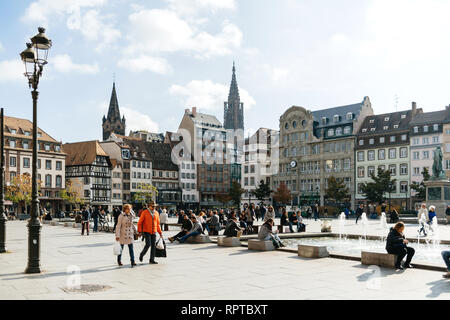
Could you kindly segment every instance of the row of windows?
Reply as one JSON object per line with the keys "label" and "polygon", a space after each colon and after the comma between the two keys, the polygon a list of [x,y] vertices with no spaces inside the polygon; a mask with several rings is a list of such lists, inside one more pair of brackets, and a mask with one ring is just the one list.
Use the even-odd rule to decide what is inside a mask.
{"label": "row of windows", "polygon": [[[40,181],[41,181],[41,186],[45,186],[47,188],[52,188],[53,186],[52,179],[52,175],[45,175],[44,179],[46,180],[42,181],[42,177],[41,174],[37,174],[37,180]],[[54,187],[58,188],[62,188],[62,184],[63,180],[61,175],[57,175],[55,179],[55,183]],[[13,171],[11,171],[10,174],[10,181],[13,181],[14,179],[17,175],[17,173]]]}
{"label": "row of windows", "polygon": [[183,201],[196,201],[196,197],[195,195],[191,195],[187,194],[189,195],[183,195]]}
{"label": "row of windows", "polygon": [[413,160],[425,160],[430,159],[430,151],[422,151],[422,158],[420,158],[420,152],[418,151],[414,151],[413,153],[412,151],[412,156]]}
{"label": "row of windows", "polygon": [[143,172],[133,172],[133,178],[136,179],[151,179],[151,173]]}
{"label": "row of windows", "polygon": [[[367,160],[370,161],[381,160],[385,160],[386,158],[386,149],[379,149],[377,153],[376,150],[368,150],[367,153]],[[392,148],[388,149],[388,158],[391,159],[396,159],[397,157],[397,149],[395,148]],[[366,151],[358,151],[357,154],[357,162],[361,162],[365,161],[365,157]],[[408,149],[407,147],[403,147],[401,148],[400,149],[400,155],[399,153],[400,158],[407,158],[408,156]],[[378,156],[376,159],[376,155]]]}
{"label": "row of windows", "polygon": [[[399,174],[402,175],[408,175],[408,164],[404,163],[399,165]],[[366,176],[366,168],[361,166],[357,168],[357,174],[358,178],[365,178]],[[397,175],[397,165],[395,164],[390,164],[392,165],[388,165],[388,169],[392,177]],[[376,175],[375,166],[368,166],[367,169],[367,177],[369,177],[370,178],[372,174]],[[381,165],[377,168],[384,170],[386,169],[386,165]]]}
{"label": "row of windows", "polygon": [[[399,184],[400,186],[400,193],[407,193],[408,191],[408,182],[406,181],[402,181],[398,182],[395,182],[393,185],[393,189],[392,193],[397,193],[398,187]],[[357,192],[362,195],[363,194],[362,189],[362,183],[358,183],[357,188]]]}
{"label": "row of windows", "polygon": [[[375,142],[375,138],[370,138],[368,139],[360,139],[358,142],[359,145],[362,146],[365,144],[365,140],[366,142],[367,140],[369,145],[373,145]],[[390,136],[389,138],[389,142],[391,143],[395,143],[397,138],[395,137],[397,136]],[[407,141],[408,136],[406,135],[408,134],[404,134],[402,135],[401,136],[401,141]],[[379,137],[379,142],[380,144],[385,143],[385,137]]]}
{"label": "row of windows", "polygon": [[132,163],[132,167],[135,168],[146,168],[150,169],[151,165],[149,161],[139,161],[133,160]]}
{"label": "row of windows", "polygon": [[[301,179],[297,184],[297,180],[291,180],[283,181],[288,189],[291,191],[297,191],[297,185],[299,188],[298,191],[307,192],[320,192],[321,188],[320,183],[321,185],[321,179]],[[351,181],[352,181],[350,177],[345,177],[343,178],[337,178],[338,182],[343,182],[347,188],[351,188]],[[326,190],[328,187],[328,179],[324,179],[325,186],[324,187]],[[274,181],[274,185],[277,187],[280,185],[281,181]]]}
{"label": "row of windows", "polygon": [[194,183],[181,183],[181,185],[182,189],[189,190],[195,190],[196,188],[196,184]]}
{"label": "row of windows", "polygon": [[163,171],[153,170],[153,177],[168,178],[177,178],[177,172],[175,171]]}
{"label": "row of windows", "polygon": [[183,161],[182,165],[182,169],[194,170],[195,169],[195,165],[194,163],[190,164],[192,163],[184,163]]}
{"label": "row of windows", "polygon": [[328,129],[327,134],[328,137],[345,135],[351,134],[351,127],[349,126],[345,126],[344,128],[340,127],[333,129],[335,128]]}
{"label": "row of windows", "polygon": [[195,173],[186,173],[182,172],[181,174],[183,179],[195,179],[196,177]]}
{"label": "row of windows", "polygon": [[[31,158],[27,157],[23,157],[22,160],[22,164],[23,168],[30,168],[31,164]],[[12,167],[16,167],[17,165],[17,157],[13,156],[9,156],[9,166]],[[46,160],[45,163],[45,169],[47,170],[51,170],[52,168],[52,160]],[[62,161],[56,161],[56,170],[61,171],[62,169]],[[41,170],[41,159],[38,159],[37,165],[39,170],[40,168]]]}
{"label": "row of windows", "polygon": [[[32,146],[31,141],[27,140],[23,140],[9,139],[8,143],[6,144],[11,148],[18,148],[19,146],[18,141],[21,141],[21,148],[24,149],[28,150],[32,148]],[[51,149],[52,144],[47,143],[43,143],[43,150],[48,151],[52,151]],[[61,152],[61,146],[59,145],[54,144],[53,147],[53,151],[57,152]],[[41,145],[39,142],[37,145],[37,150],[41,150]]]}
{"label": "row of windows", "polygon": [[[430,143],[430,141],[429,137],[423,137],[422,140],[422,145],[426,145]],[[439,143],[440,141],[440,140],[439,136],[433,136],[431,141],[432,141],[433,144]],[[413,138],[412,141],[412,145],[420,145],[420,138]]]}
{"label": "row of windows", "polygon": [[[429,132],[431,128],[429,127],[431,126],[425,125],[422,128],[424,133],[425,132]],[[432,127],[433,131],[438,131],[439,129],[439,125],[434,123]],[[419,132],[419,126],[415,126],[413,129],[414,134]]]}

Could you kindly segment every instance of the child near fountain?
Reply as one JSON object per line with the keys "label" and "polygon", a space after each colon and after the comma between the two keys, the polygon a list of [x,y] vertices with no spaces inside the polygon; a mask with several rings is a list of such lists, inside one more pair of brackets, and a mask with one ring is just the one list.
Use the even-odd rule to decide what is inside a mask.
{"label": "child near fountain", "polygon": [[[397,260],[395,266],[396,269],[404,270],[402,269],[406,268],[412,268],[410,263],[416,251],[412,248],[407,246],[409,241],[405,239],[404,233],[405,226],[403,222],[397,222],[393,228],[391,228],[387,238],[386,247],[387,253],[397,255]],[[406,255],[407,258],[402,268],[401,264],[402,260]]]}

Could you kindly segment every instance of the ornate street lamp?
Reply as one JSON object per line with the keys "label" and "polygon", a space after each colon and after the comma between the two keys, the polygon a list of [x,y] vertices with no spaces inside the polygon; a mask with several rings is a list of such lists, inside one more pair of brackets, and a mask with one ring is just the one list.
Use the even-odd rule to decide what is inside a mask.
{"label": "ornate street lamp", "polygon": [[31,39],[31,43],[27,43],[27,48],[20,54],[21,58],[25,65],[25,75],[28,80],[30,89],[34,89],[31,91],[33,102],[33,136],[32,142],[33,146],[32,157],[32,206],[31,217],[28,223],[28,264],[25,273],[40,273],[40,234],[41,224],[39,218],[39,205],[37,179],[37,162],[38,158],[37,147],[37,133],[38,129],[37,124],[37,106],[39,78],[42,76],[43,68],[47,63],[48,52],[52,45],[51,41],[45,34],[45,28],[38,28],[39,33]]}
{"label": "ornate street lamp", "polygon": [[5,109],[1,108],[0,119],[0,160],[0,253],[4,253],[8,251],[5,244],[6,234],[6,222],[7,218],[4,212],[4,176],[4,110]]}

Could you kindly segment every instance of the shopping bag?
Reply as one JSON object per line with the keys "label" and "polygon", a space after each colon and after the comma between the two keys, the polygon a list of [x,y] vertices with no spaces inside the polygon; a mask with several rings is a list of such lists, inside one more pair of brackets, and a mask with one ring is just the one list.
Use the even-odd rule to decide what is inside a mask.
{"label": "shopping bag", "polygon": [[160,238],[157,243],[156,247],[155,256],[158,257],[162,257],[166,258],[167,257],[166,246],[164,239]]}
{"label": "shopping bag", "polygon": [[120,255],[121,255],[122,251],[122,247],[121,247],[119,242],[115,242],[113,246],[113,254],[117,256]]}

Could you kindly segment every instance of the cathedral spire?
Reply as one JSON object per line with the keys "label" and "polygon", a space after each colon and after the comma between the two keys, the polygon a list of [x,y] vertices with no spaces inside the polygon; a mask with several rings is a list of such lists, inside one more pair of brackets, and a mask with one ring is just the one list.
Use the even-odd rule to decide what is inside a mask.
{"label": "cathedral spire", "polygon": [[115,80],[113,83],[113,87],[111,95],[109,107],[107,116],[103,118],[103,139],[104,141],[108,139],[111,133],[117,133],[115,134],[125,135],[125,127],[126,121],[124,116],[121,118],[119,107],[116,90],[115,85]]}
{"label": "cathedral spire", "polygon": [[243,112],[243,103],[240,102],[239,90],[236,77],[236,70],[235,63],[233,60],[232,77],[228,98],[228,102],[224,102],[224,129],[244,129]]}

